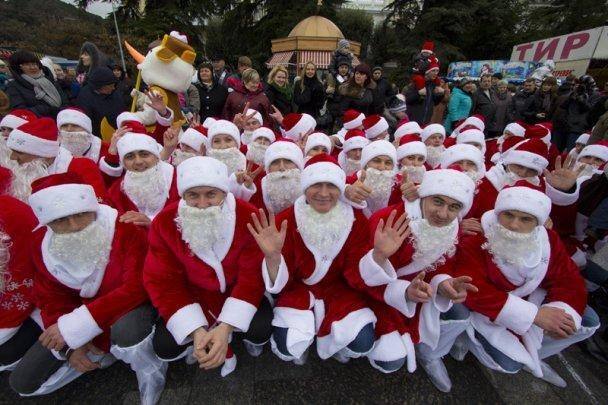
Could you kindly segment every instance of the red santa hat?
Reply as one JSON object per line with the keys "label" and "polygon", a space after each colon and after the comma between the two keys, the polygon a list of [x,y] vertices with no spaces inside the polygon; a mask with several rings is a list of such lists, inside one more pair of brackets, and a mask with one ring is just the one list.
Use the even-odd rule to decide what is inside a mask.
{"label": "red santa hat", "polygon": [[426,161],[427,153],[426,145],[421,141],[419,136],[414,134],[402,136],[398,144],[400,145],[397,149],[397,158],[399,162],[404,158],[408,156],[415,155],[419,155],[423,156]]}
{"label": "red santa hat", "polygon": [[352,129],[346,132],[345,139],[343,145],[343,152],[346,153],[349,151],[356,149],[361,149],[370,143],[369,139],[365,138],[365,131],[358,129]]}
{"label": "red santa hat", "polygon": [[497,197],[495,204],[494,212],[497,216],[502,212],[509,210],[514,210],[526,213],[535,216],[538,221],[538,226],[543,226],[546,222],[550,214],[552,203],[550,198],[539,188],[531,184],[526,181],[520,180],[513,186],[507,186],[500,191]]}
{"label": "red santa hat", "polygon": [[514,136],[520,138],[524,138],[526,130],[524,126],[517,122],[512,122],[507,125],[503,131],[504,134],[504,132],[508,132]]}
{"label": "red santa hat", "polygon": [[425,72],[426,73],[428,73],[435,70],[438,71],[439,71],[440,67],[438,62],[434,59],[431,59],[430,61],[429,59],[429,63]]}
{"label": "red santa hat", "polygon": [[160,159],[160,153],[162,146],[158,144],[154,138],[146,134],[131,132],[127,132],[119,139],[116,145],[120,161],[121,163],[127,154],[137,151],[146,151],[154,155]]}
{"label": "red santa hat", "polygon": [[66,173],[54,174],[35,180],[32,184],[32,193],[28,200],[31,207],[38,220],[40,225],[46,225],[55,220],[71,215],[87,212],[97,212],[99,209],[99,204],[94,190],[92,186],[85,183],[79,175],[67,171]]}
{"label": "red santa hat", "polygon": [[252,136],[252,142],[259,138],[263,138],[267,139],[272,143],[276,141],[276,136],[274,132],[269,128],[265,127],[260,127],[253,131]]}
{"label": "red santa hat", "polygon": [[471,208],[475,190],[475,184],[472,179],[468,177],[465,173],[452,169],[438,169],[425,172],[422,182],[418,189],[418,193],[421,199],[429,196],[440,195],[454,199],[462,204],[463,208],[459,214],[461,218],[465,216]]}
{"label": "red santa hat", "polygon": [[179,135],[179,142],[180,144],[188,146],[197,151],[200,152],[202,145],[207,145],[207,137],[203,133],[198,130],[194,128],[189,128]]}
{"label": "red santa hat", "polygon": [[138,114],[126,111],[119,114],[116,119],[117,128],[121,128],[126,122],[136,122],[143,125],[143,121],[142,120],[139,116]]}
{"label": "red santa hat", "polygon": [[477,166],[477,171],[481,176],[485,175],[486,170],[484,160],[484,154],[479,149],[472,145],[463,143],[454,145],[445,150],[441,155],[440,160],[440,167],[443,169],[448,168],[459,161],[466,160],[472,161]]}
{"label": "red santa hat", "polygon": [[7,146],[11,149],[20,152],[40,157],[48,158],[52,158],[56,157],[59,151],[58,130],[54,120],[47,117],[43,117],[25,123],[11,131],[7,140]]}
{"label": "red santa hat", "polygon": [[229,194],[229,181],[228,170],[225,164],[216,159],[205,156],[196,156],[186,160],[177,166],[177,187],[179,195],[182,196],[188,190],[194,187],[199,187],[204,186],[216,188]]}
{"label": "red santa hat", "polygon": [[540,176],[548,165],[548,149],[545,143],[541,140],[537,138],[522,140],[513,147],[505,151],[503,151],[502,158],[504,164],[517,164],[535,170]]}
{"label": "red santa hat", "polygon": [[207,129],[207,130],[218,120],[212,117],[207,117],[203,122],[201,125]]}
{"label": "red santa hat", "polygon": [[261,116],[260,112],[254,109],[248,109],[246,113],[247,117],[248,116],[253,114],[253,119],[257,120],[260,125],[264,124],[263,123],[262,114]]}
{"label": "red santa hat", "polygon": [[388,130],[389,126],[385,118],[378,115],[370,115],[363,120],[363,124],[365,132],[366,137],[371,140],[375,138],[384,132]]}
{"label": "red santa hat", "polygon": [[327,154],[318,154],[311,158],[306,164],[301,176],[301,183],[302,191],[304,192],[312,185],[320,183],[329,183],[335,185],[340,191],[343,194],[346,182],[346,175],[335,159]]}
{"label": "red santa hat", "polygon": [[394,139],[398,141],[404,136],[409,135],[415,134],[419,137],[422,131],[422,129],[419,124],[415,121],[409,121],[397,127],[394,133]]}
{"label": "red santa hat", "polygon": [[427,124],[423,129],[421,133],[421,138],[422,142],[424,142],[431,136],[436,134],[440,134],[445,141],[446,132],[444,127],[440,124]]}
{"label": "red santa hat", "polygon": [[604,161],[604,162],[608,162],[608,141],[603,140],[595,144],[585,146],[579,154],[576,161],[583,157],[595,157],[600,159]]}
{"label": "red santa hat", "polygon": [[288,113],[284,118],[281,125],[281,131],[284,137],[294,141],[299,141],[304,134],[308,132],[315,127],[316,123],[313,125],[309,119],[302,114],[298,113]]}
{"label": "red santa hat", "polygon": [[234,139],[239,149],[240,145],[240,132],[237,126],[233,123],[229,121],[225,120],[217,120],[208,130],[208,139],[209,145],[211,148],[214,137],[221,134],[228,135]]}
{"label": "red santa hat", "polygon": [[37,118],[35,114],[29,110],[21,109],[16,109],[11,111],[5,116],[4,116],[0,122],[0,127],[4,127],[12,129],[16,128],[26,123],[34,120]]}
{"label": "red santa hat", "polygon": [[527,127],[525,133],[525,139],[538,139],[545,143],[545,145],[550,145],[551,141],[551,132],[549,128],[545,125],[536,124]]}
{"label": "red santa hat", "polygon": [[577,144],[581,144],[585,145],[587,144],[589,140],[591,135],[588,133],[584,133],[580,135],[575,142]]}
{"label": "red santa hat", "polygon": [[277,159],[286,159],[292,162],[301,170],[304,168],[304,159],[301,148],[293,142],[288,140],[281,140],[273,143],[266,150],[264,157],[265,172],[269,172],[270,165]]}
{"label": "red santa hat", "polygon": [[58,113],[57,118],[57,128],[60,129],[62,125],[70,124],[77,125],[81,127],[90,134],[92,133],[92,123],[90,118],[86,114],[83,110],[74,107],[70,107],[63,110]]}
{"label": "red santa hat", "polygon": [[371,142],[362,149],[361,160],[361,168],[365,168],[369,161],[379,156],[388,156],[392,161],[395,166],[397,163],[397,159],[396,150],[393,144],[386,140],[379,140]]}
{"label": "red santa hat", "polygon": [[[475,114],[465,119],[464,123],[463,121],[464,126],[471,125],[482,131],[486,130],[485,129],[485,120],[484,116],[479,114]],[[459,128],[459,132],[461,132],[463,128]]]}
{"label": "red santa hat", "polygon": [[421,51],[425,51],[429,52],[434,53],[434,49],[435,45],[433,41],[429,40],[426,40],[423,44]]}
{"label": "red santa hat", "polygon": [[332,143],[329,137],[323,133],[317,132],[308,136],[306,144],[304,150],[304,154],[307,155],[310,150],[317,146],[321,146],[325,147],[328,153],[331,153],[332,149]]}
{"label": "red santa hat", "polygon": [[365,115],[354,109],[346,110],[342,117],[343,127],[348,130],[355,129],[361,127],[365,118]]}
{"label": "red santa hat", "polygon": [[459,134],[457,135],[456,144],[470,144],[475,143],[480,145],[482,149],[480,150],[485,153],[486,147],[485,136],[483,132],[472,126],[468,126],[460,130]]}

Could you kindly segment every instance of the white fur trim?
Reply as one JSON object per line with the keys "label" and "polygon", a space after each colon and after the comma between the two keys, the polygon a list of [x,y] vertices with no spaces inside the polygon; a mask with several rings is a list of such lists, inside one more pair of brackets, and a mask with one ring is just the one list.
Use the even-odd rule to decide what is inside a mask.
{"label": "white fur trim", "polygon": [[232,373],[236,368],[237,364],[237,359],[235,354],[233,353],[232,357],[226,358],[226,359],[220,371],[220,376],[225,377]]}
{"label": "white fur trim", "polygon": [[199,303],[192,303],[181,308],[172,315],[167,322],[166,326],[178,344],[181,345],[185,343],[191,333],[200,327],[206,327],[208,324],[201,307]]}
{"label": "white fur trim", "polygon": [[208,129],[208,139],[209,145],[211,145],[215,136],[222,134],[228,135],[232,137],[235,141],[238,149],[241,145],[240,132],[237,126],[233,123],[229,121],[225,120],[218,120]]}
{"label": "white fur trim", "polygon": [[293,141],[301,141],[302,135],[309,131],[309,130],[314,129],[314,126],[311,127],[311,122],[310,122],[302,116],[298,121],[291,129],[287,130],[282,129],[283,135],[287,138]]}
{"label": "white fur trim", "polygon": [[438,290],[439,285],[444,281],[453,278],[446,274],[436,274],[431,280],[430,284],[433,290],[433,298],[432,296],[433,303],[438,310],[443,313],[448,311],[453,305],[453,301],[450,299],[440,294]]}
{"label": "white fur trim", "polygon": [[526,137],[525,136],[525,128],[519,124],[515,122],[508,124],[503,131],[503,133],[507,131],[511,133],[513,135],[522,138]]}
{"label": "white fur trim", "polygon": [[67,108],[60,111],[57,115],[56,121],[58,130],[62,125],[69,124],[78,125],[91,135],[92,131],[92,124],[91,120],[84,112],[71,108]]}
{"label": "white fur trim", "polygon": [[[588,133],[584,133],[580,135],[575,142],[576,143],[582,144],[585,145],[587,144],[589,140],[591,135]],[[0,125],[1,127],[1,123]]]}
{"label": "white fur trim", "polygon": [[426,161],[427,154],[427,150],[426,146],[423,142],[419,141],[413,141],[399,146],[397,150],[397,158],[399,162],[404,158],[408,156],[415,155],[419,155],[423,156]]}
{"label": "white fur trim", "polygon": [[507,300],[495,320],[496,323],[505,327],[520,335],[525,334],[533,325],[534,320],[538,311],[538,307],[534,304],[512,294],[508,294]]}
{"label": "white fur trim", "polygon": [[33,193],[28,200],[30,205],[37,217],[40,225],[45,225],[57,219],[78,213],[91,212],[98,212],[99,206],[93,187],[87,184],[63,184],[45,188]]}
{"label": "white fur trim", "polygon": [[541,307],[552,307],[562,309],[569,315],[571,316],[575,324],[577,331],[581,328],[582,317],[573,307],[566,303],[561,301],[555,301],[543,304]]}
{"label": "white fur trim", "polygon": [[309,309],[303,310],[287,307],[275,307],[273,311],[274,315],[272,325],[278,327],[288,329],[287,335],[286,346],[290,354],[295,358],[300,358],[312,343],[315,335],[315,318],[313,312]]}
{"label": "white fur trim", "polygon": [[603,145],[595,144],[589,145],[584,147],[577,157],[577,161],[584,157],[596,157],[606,162],[608,161],[608,147]]}
{"label": "white fur trim", "polygon": [[236,174],[232,173],[228,180],[228,185],[229,191],[233,194],[235,198],[240,199],[244,201],[249,201],[254,194],[256,193],[257,189],[255,183],[252,183],[251,188],[246,187],[245,183],[239,184],[236,179]]}
{"label": "white fur trim", "polygon": [[207,146],[207,137],[203,134],[197,130],[193,128],[189,128],[180,134],[179,139],[179,143],[191,147],[199,153],[201,152],[201,146],[203,145]]}
{"label": "white fur trim", "polygon": [[232,297],[228,297],[225,301],[218,319],[220,321],[230,325],[242,332],[246,332],[249,328],[251,321],[257,310],[256,306],[248,302]]}
{"label": "white fur trim", "polygon": [[440,124],[429,124],[423,128],[421,134],[421,138],[422,142],[424,142],[431,136],[435,134],[439,134],[443,136],[442,137],[444,140],[446,136],[446,132],[444,127]]}
{"label": "white fur trim", "polygon": [[[401,336],[397,330],[383,335],[378,338],[375,343],[374,348],[368,357],[371,361],[381,361],[385,362],[398,360],[407,357],[408,354],[405,347]],[[373,365],[377,368],[373,363]]]}
{"label": "white fur trim", "polygon": [[118,115],[116,119],[117,127],[117,128],[121,128],[122,127],[124,122],[133,121],[138,122],[143,125],[143,121],[137,113],[127,112],[129,111],[124,111]]}
{"label": "white fur trim", "polygon": [[264,127],[260,127],[253,131],[252,135],[251,136],[251,140],[252,142],[261,137],[264,138],[268,139],[272,143],[276,141],[276,137],[274,133],[270,128]]}
{"label": "white fur trim", "polygon": [[425,172],[422,183],[417,191],[421,199],[428,196],[441,195],[453,198],[464,205],[459,215],[462,217],[466,215],[471,208],[476,187],[472,179],[464,173],[451,169],[438,169]]}
{"label": "white fur trim", "polygon": [[494,212],[497,216],[502,212],[510,210],[515,210],[531,214],[537,218],[539,225],[542,225],[546,222],[551,210],[551,201],[549,197],[540,191],[527,187],[518,186],[514,187],[503,188],[499,193],[496,200]]}
{"label": "white fur trim", "polygon": [[261,126],[263,123],[263,121],[261,113],[259,111],[252,109],[248,109],[245,114],[247,116],[251,115],[253,114],[252,118],[258,121],[258,122]]}
{"label": "white fur trim", "polygon": [[119,139],[116,145],[120,161],[123,162],[125,155],[132,152],[139,151],[146,151],[160,158],[160,151],[162,148],[156,141],[156,140],[149,135],[129,132]]}
{"label": "white fur trim", "polygon": [[281,254],[281,259],[277,275],[274,284],[270,279],[266,261],[264,257],[262,264],[262,275],[265,285],[267,292],[273,294],[277,294],[281,292],[286,285],[288,281],[289,277],[289,273],[283,256]]}
{"label": "white fur trim", "polygon": [[331,330],[329,334],[321,337],[317,337],[317,350],[318,354],[321,359],[327,359],[341,350],[346,347],[353,341],[364,326],[371,323],[375,325],[377,319],[374,313],[368,308],[362,308],[348,314],[342,319],[332,322],[331,326]]}
{"label": "white fur trim", "polygon": [[445,169],[451,165],[462,160],[469,160],[476,164],[475,165],[478,173],[483,177],[485,174],[486,168],[485,170],[484,156],[481,150],[472,145],[464,143],[459,143],[450,147],[443,152],[440,157],[440,168]]}
{"label": "white fur trim", "polygon": [[359,263],[359,268],[360,274],[365,284],[371,287],[389,284],[391,282],[397,280],[397,274],[392,264],[388,259],[381,265],[377,263],[373,258],[373,250],[370,250],[366,255],[362,257]]}
{"label": "white fur trim", "polygon": [[201,186],[215,187],[227,193],[230,192],[228,171],[225,164],[213,158],[205,156],[196,156],[186,160],[177,166],[177,186],[179,195],[182,196],[184,192],[191,188]]}
{"label": "white fur trim", "polygon": [[274,142],[267,149],[264,156],[264,168],[268,174],[270,166],[275,160],[283,158],[293,162],[301,171],[304,166],[304,158],[301,149],[295,144],[291,142]]}
{"label": "white fur trim", "polygon": [[388,130],[389,126],[388,123],[384,117],[380,117],[379,121],[375,124],[367,129],[365,129],[365,133],[367,138],[370,139],[376,138],[378,136],[382,133]]}
{"label": "white fur trim", "polygon": [[123,166],[121,164],[118,166],[114,166],[110,165],[106,162],[105,157],[101,157],[99,161],[99,165],[100,171],[107,175],[111,177],[120,177],[122,174],[124,170]]}
{"label": "white fur trim", "polygon": [[517,150],[518,145],[517,145],[507,151],[503,152],[502,159],[505,165],[512,164],[518,164],[525,167],[536,171],[541,176],[543,172],[547,167],[549,162],[543,157],[537,154],[527,151]]}
{"label": "white fur trim", "polygon": [[479,129],[479,130],[484,131],[485,129],[485,123],[480,119],[474,116],[469,116],[464,122],[464,126],[468,125],[472,125]]}
{"label": "white fur trim", "polygon": [[311,186],[318,183],[329,183],[334,185],[339,189],[341,194],[344,193],[346,178],[344,171],[336,164],[329,162],[318,162],[304,168],[301,177],[301,187],[303,194]]}
{"label": "white fur trim", "polygon": [[348,130],[354,129],[359,127],[363,125],[363,120],[365,119],[365,115],[361,112],[359,115],[350,121],[344,122],[343,123],[343,127]]}
{"label": "white fur trim", "polygon": [[381,156],[388,156],[392,160],[394,165],[398,164],[397,163],[397,159],[396,150],[393,144],[386,140],[378,140],[370,143],[364,147],[363,146],[361,157],[361,168],[365,168],[368,162],[376,157]]}
{"label": "white fur trim", "polygon": [[398,279],[391,282],[387,285],[383,296],[386,303],[400,312],[405,316],[409,318],[413,317],[416,311],[417,303],[407,299],[406,293],[407,289],[411,283],[405,280]]}
{"label": "white fur trim", "polygon": [[403,136],[411,134],[421,134],[422,129],[416,121],[410,121],[404,124],[403,124],[396,129],[394,135],[395,140],[398,142]]}
{"label": "white fur trim", "polygon": [[9,114],[2,118],[0,122],[0,127],[4,127],[8,128],[13,129],[17,128],[28,121],[20,117],[13,115],[9,113]]}
{"label": "white fur trim", "polygon": [[305,156],[313,148],[317,146],[322,146],[326,148],[329,154],[332,150],[332,144],[330,138],[326,135],[322,133],[313,133],[308,136],[305,147],[304,152]]}
{"label": "white fur trim", "polygon": [[545,182],[546,184],[545,194],[551,199],[552,203],[558,206],[566,206],[574,204],[578,200],[580,187],[580,183],[577,181],[575,192],[571,193],[567,193],[557,189],[552,186],[547,182]]}
{"label": "white fur trim", "polygon": [[343,148],[342,152],[345,154],[349,151],[353,150],[354,149],[362,149],[370,143],[370,140],[362,136],[354,136],[343,141]]}
{"label": "white fur trim", "polygon": [[26,153],[40,157],[49,158],[56,157],[59,152],[59,147],[60,145],[58,140],[52,141],[43,139],[27,133],[15,127],[9,134],[7,141],[8,148],[20,152]]}
{"label": "white fur trim", "polygon": [[68,346],[72,349],[76,349],[81,347],[103,332],[85,305],[82,305],[71,312],[58,317],[57,325],[62,336]]}

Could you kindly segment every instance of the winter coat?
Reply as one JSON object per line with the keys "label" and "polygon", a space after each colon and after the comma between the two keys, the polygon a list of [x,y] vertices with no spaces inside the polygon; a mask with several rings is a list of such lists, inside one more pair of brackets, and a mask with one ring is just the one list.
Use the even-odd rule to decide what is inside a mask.
{"label": "winter coat", "polygon": [[586,94],[580,94],[573,92],[564,102],[560,107],[565,111],[566,130],[570,134],[580,134],[588,130],[587,117],[591,107],[588,95]]}
{"label": "winter coat", "polygon": [[186,103],[185,107],[191,112],[195,114],[198,114],[200,110],[200,97],[198,89],[194,84],[191,84],[187,90],[184,94]]}
{"label": "winter coat", "polygon": [[450,100],[447,107],[448,113],[445,120],[444,126],[447,132],[452,131],[452,122],[463,119],[469,116],[472,108],[473,101],[471,95],[459,88],[455,87],[452,91]]}
{"label": "winter coat", "polygon": [[598,119],[594,127],[590,138],[587,144],[591,145],[596,143],[602,140],[608,140],[608,99],[605,102],[605,107],[607,111]]}
{"label": "winter coat", "polygon": [[201,122],[210,117],[221,117],[225,102],[228,96],[228,91],[225,86],[220,85],[218,81],[214,79],[213,84],[209,87],[201,83],[200,81],[195,84],[198,90],[200,103],[200,109],[199,111]]}
{"label": "winter coat", "polygon": [[67,99],[59,84],[55,82],[49,68],[43,67],[42,69],[47,79],[51,81],[54,85],[62,99],[62,103],[60,107],[55,107],[51,106],[44,101],[36,98],[34,86],[21,77],[21,73],[13,72],[13,80],[8,83],[6,93],[9,98],[11,109],[26,109],[31,111],[39,117],[49,117],[54,119],[61,108],[67,106]]}
{"label": "winter coat", "polygon": [[284,115],[293,112],[292,102],[293,100],[293,93],[290,99],[286,94],[282,92],[273,84],[267,84],[265,91],[265,93],[269,100],[271,105],[273,105]]}
{"label": "winter coat", "polygon": [[249,108],[256,110],[261,114],[265,124],[270,124],[270,118],[269,114],[271,110],[270,102],[267,96],[265,95],[261,84],[253,93],[246,89],[242,82],[237,82],[235,85],[234,91],[230,92],[226,100],[222,113],[222,118],[231,121],[237,113],[242,113],[246,104],[249,103]]}
{"label": "winter coat", "polygon": [[502,133],[505,127],[509,122],[509,110],[511,103],[511,94],[507,91],[503,98],[500,97],[498,93],[494,92],[492,94],[492,101],[495,107],[495,112],[493,118],[490,122],[488,126],[488,131]]}
{"label": "winter coat", "polygon": [[[552,119],[554,113],[557,106],[557,100],[558,98],[557,93],[550,92],[549,94],[543,93],[539,90],[537,90],[534,95],[532,106],[534,113],[534,117],[535,122],[548,121]],[[545,118],[540,118],[536,116],[541,113],[545,113]],[[545,97],[548,98],[545,104]]]}
{"label": "winter coat", "polygon": [[493,90],[489,89],[487,95],[480,87],[473,96],[474,102],[472,114],[476,114],[484,116],[486,122],[491,122],[493,119],[496,111],[496,107],[493,102]]}
{"label": "winter coat", "polygon": [[321,108],[322,108],[325,101],[325,95],[322,84],[315,77],[311,79],[307,78],[301,79],[300,80],[304,80],[304,87],[302,90],[302,83],[298,80],[294,84],[294,103],[297,107],[297,111],[300,113],[307,113],[315,118],[319,117]]}
{"label": "winter coat", "polygon": [[509,109],[510,122],[521,120],[527,123],[533,123],[535,114],[533,108],[534,97],[534,93],[530,93],[526,92],[522,89],[515,94],[512,98],[511,105]]}
{"label": "winter coat", "polygon": [[376,87],[375,82],[371,81],[370,82],[367,87],[363,88],[349,81],[341,85],[338,90],[341,97],[340,104],[340,118],[346,110],[353,109],[358,111],[366,115],[372,114],[373,110],[374,102],[376,98]]}
{"label": "winter coat", "polygon": [[433,112],[434,106],[440,103],[444,97],[444,93],[439,94],[433,93],[437,85],[432,81],[425,81],[426,96],[424,96],[419,94],[419,90],[417,90],[415,85],[411,84],[406,88],[405,93],[408,117],[412,121],[416,121],[422,126],[427,124],[430,122]]}
{"label": "winter coat", "polygon": [[376,83],[376,99],[374,105],[373,113],[378,114],[382,114],[386,105],[386,103],[391,97],[395,95],[395,92],[392,86],[385,77],[381,77]]}
{"label": "winter coat", "polygon": [[123,95],[117,90],[108,95],[100,94],[94,91],[91,85],[86,84],[80,91],[76,101],[76,105],[85,111],[86,115],[92,119],[93,134],[101,138],[101,123],[105,117],[112,127],[116,128],[116,117],[125,110]]}

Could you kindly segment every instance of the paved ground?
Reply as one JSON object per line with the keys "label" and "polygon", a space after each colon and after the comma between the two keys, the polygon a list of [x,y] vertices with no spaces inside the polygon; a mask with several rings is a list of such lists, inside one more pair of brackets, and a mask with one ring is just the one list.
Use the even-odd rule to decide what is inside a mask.
{"label": "paved ground", "polygon": [[[561,358],[555,356],[549,362],[569,384],[565,389],[555,388],[523,371],[516,375],[506,375],[489,371],[480,366],[469,353],[462,363],[447,357],[446,363],[454,385],[451,394],[443,394],[436,390],[428,380],[423,370],[419,369],[413,374],[402,371],[386,376],[372,369],[366,360],[359,359],[345,365],[332,360],[322,362],[313,355],[306,364],[299,367],[279,361],[268,349],[257,360],[247,355],[239,343],[235,347],[239,363],[236,371],[226,378],[221,378],[218,371],[204,372],[181,361],[170,366],[165,390],[160,403],[175,405],[221,403],[256,404],[279,403],[374,403],[441,404],[445,403],[488,404],[602,404],[608,396],[608,366],[593,359],[576,347],[569,348]],[[19,399],[8,387],[8,375],[4,372],[0,377],[0,404],[138,404],[138,396],[135,376],[126,365],[117,363],[108,369],[97,371],[81,378],[53,395],[35,399]]]}

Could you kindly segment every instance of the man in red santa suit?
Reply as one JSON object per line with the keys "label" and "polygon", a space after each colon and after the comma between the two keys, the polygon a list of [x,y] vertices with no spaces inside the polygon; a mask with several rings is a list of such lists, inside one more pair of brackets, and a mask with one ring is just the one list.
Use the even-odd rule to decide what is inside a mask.
{"label": "man in red santa suit", "polygon": [[211,157],[220,161],[227,166],[229,175],[246,169],[246,157],[239,149],[241,144],[240,137],[240,133],[236,125],[226,120],[217,120],[211,127],[208,132],[208,141],[207,156]]}
{"label": "man in red santa suit", "polygon": [[416,135],[419,139],[422,129],[417,122],[413,121],[407,121],[397,127],[393,135],[394,139],[394,143],[395,147],[399,147],[401,138],[408,135]]}
{"label": "man in red santa suit", "polygon": [[331,155],[333,149],[333,145],[330,138],[326,134],[317,132],[310,134],[307,138],[306,143],[304,149],[304,155],[307,160],[316,155],[324,153]]}
{"label": "man in red santa suit", "polygon": [[583,167],[583,171],[579,173],[579,182],[582,177],[585,177],[585,180],[596,174],[601,174],[608,160],[608,141],[604,140],[592,145],[586,146],[579,152],[574,161],[574,168],[577,169],[582,166]]}
{"label": "man in red santa suit", "polygon": [[587,295],[584,283],[577,267],[569,257],[557,234],[542,225],[548,220],[552,201],[541,191],[528,183],[521,181],[512,187],[506,187],[499,193],[494,209],[485,213],[482,219],[484,234],[463,238],[459,246],[456,273],[470,276],[480,291],[468,295],[464,304],[471,310],[471,327],[468,331],[468,347],[481,363],[492,369],[508,373],[515,373],[524,368],[534,375],[562,388],[567,384],[543,360],[592,335],[599,325],[599,318],[591,308],[586,307]]}
{"label": "man in red santa suit", "polygon": [[10,150],[7,145],[7,140],[10,132],[14,129],[25,123],[33,120],[37,118],[35,114],[29,110],[15,109],[5,116],[0,121],[0,166],[9,167],[13,162],[10,158]]}
{"label": "man in red santa suit", "polygon": [[345,172],[348,177],[361,169],[361,154],[363,148],[371,142],[365,137],[364,131],[357,129],[351,129],[346,132],[345,137],[342,143],[342,149],[338,155],[337,159],[340,166]]}
{"label": "man in red santa suit", "polygon": [[352,357],[365,356],[373,347],[376,316],[367,306],[365,297],[350,287],[347,281],[348,274],[358,273],[358,261],[368,248],[368,238],[367,221],[360,211],[356,211],[342,199],[345,186],[345,175],[333,158],[323,153],[310,159],[302,172],[301,189],[303,194],[293,206],[279,214],[276,219],[272,213],[267,218],[261,209],[248,227],[265,256],[261,269],[267,292],[278,295],[275,305],[271,343],[273,352],[283,360],[303,364],[310,346],[317,336],[317,352],[322,360],[333,356],[343,363]]}
{"label": "man in red santa suit", "polygon": [[178,136],[178,147],[172,152],[170,161],[172,165],[176,167],[181,163],[189,158],[196,156],[205,156],[206,154],[207,137],[205,128],[201,126],[197,126],[195,127],[191,127],[182,132]]}
{"label": "man in red santa suit", "polygon": [[503,150],[502,146],[507,139],[514,137],[521,138],[520,140],[523,140],[525,135],[525,127],[521,123],[517,122],[512,122],[507,125],[503,131],[503,134],[499,137],[495,139],[490,139],[486,140],[486,147],[485,158],[486,162],[490,162],[493,164],[497,163]]}
{"label": "man in red santa suit", "polygon": [[562,153],[562,157],[565,161],[566,156],[572,156],[572,159],[576,160],[576,159],[578,155],[587,144],[591,136],[589,133],[584,133],[579,136],[575,142],[574,148],[572,148],[569,152],[565,153],[565,152]]}
{"label": "man in red santa suit", "polygon": [[247,161],[257,166],[264,166],[264,158],[266,151],[271,144],[276,141],[276,137],[274,133],[270,128],[264,127],[260,127],[252,132],[251,137],[251,142],[247,146],[247,151],[246,155]]}
{"label": "man in red santa suit", "polygon": [[247,147],[252,142],[252,138],[253,132],[257,129],[262,127],[263,123],[263,119],[261,114],[259,111],[252,109],[247,109],[244,114],[236,114],[233,121],[238,128],[243,130],[241,137],[241,144]]}
{"label": "man in red santa suit", "polygon": [[446,135],[445,128],[440,124],[430,124],[425,126],[421,133],[421,139],[427,148],[427,158],[426,162],[430,167],[432,169],[439,167],[440,157],[443,152],[446,148],[444,145]]}
{"label": "man in red santa suit", "polygon": [[132,225],[119,223],[116,209],[98,203],[93,188],[85,183],[74,173],[49,175],[34,182],[29,202],[40,224],[32,238],[32,257],[36,270],[34,274],[34,300],[40,308],[44,331],[37,342],[29,349],[10,377],[11,388],[23,396],[48,394],[62,387],[83,373],[108,366],[112,359],[107,352],[131,365],[138,378],[142,403],[155,403],[162,391],[166,368],[154,355],[152,348],[155,315],[152,307],[146,304],[147,298],[141,279],[142,268],[147,248],[146,235]]}
{"label": "man in red santa suit", "polygon": [[235,198],[228,188],[228,171],[224,164],[212,158],[196,156],[183,162],[177,169],[177,186],[181,199],[164,210],[153,220],[149,233],[149,249],[144,268],[144,284],[153,304],[163,319],[156,324],[154,347],[159,358],[168,362],[192,355],[202,369],[210,369],[222,366],[221,375],[226,376],[236,368],[236,358],[229,345],[233,332],[243,332],[247,350],[254,355],[259,355],[270,336],[271,306],[264,296],[264,286],[260,271],[263,256],[246,227],[256,209],[250,204]]}
{"label": "man in red santa suit", "polygon": [[120,179],[115,181],[108,193],[109,204],[117,209],[120,222],[131,223],[140,226],[149,227],[152,220],[165,206],[179,199],[175,178],[175,168],[170,164],[161,160],[159,146],[152,136],[140,133],[128,132],[117,141],[117,151],[121,165],[125,170],[124,176]]}
{"label": "man in red santa suit", "polygon": [[371,141],[382,140],[388,140],[389,136],[388,131],[389,127],[388,123],[385,118],[378,115],[370,115],[363,120],[363,124],[366,137]]}
{"label": "man in red santa suit", "polygon": [[397,160],[399,163],[401,173],[403,177],[416,184],[420,184],[427,169],[425,164],[427,155],[427,150],[426,146],[418,135],[414,134],[405,135],[400,138],[399,145],[397,149]]}
{"label": "man in red santa suit", "polygon": [[102,156],[107,155],[109,146],[108,142],[102,142],[100,138],[92,135],[92,123],[90,118],[81,110],[77,108],[66,108],[58,113],[57,118],[57,127],[59,131],[59,141],[62,148],[66,149],[75,157],[85,157],[90,159],[97,164]]}
{"label": "man in red santa suit", "polygon": [[[455,256],[459,237],[459,221],[471,207],[475,186],[471,179],[463,173],[452,169],[436,169],[426,173],[419,189],[420,198],[412,202],[399,203],[378,212],[370,219],[370,229],[374,236],[374,247],[360,261],[360,283],[372,288],[374,298],[389,305],[406,324],[406,329],[383,323],[389,317],[381,318],[377,327],[379,336],[374,349],[369,356],[371,363],[385,371],[393,371],[397,368],[386,370],[382,363],[407,358],[409,371],[414,372],[416,356],[435,386],[443,392],[450,392],[451,382],[441,358],[449,352],[455,338],[467,328],[469,313],[462,305],[453,305],[464,301],[468,291],[475,291],[475,287],[470,284],[470,277],[453,277]],[[412,284],[420,284],[421,294],[405,299],[405,292]],[[401,222],[410,227],[405,236],[394,231]],[[413,344],[417,344],[415,354]]]}
{"label": "man in red santa suit", "polygon": [[304,113],[288,113],[281,122],[281,133],[283,137],[297,143],[302,149],[306,141],[306,137],[310,134],[314,132],[316,125],[316,120],[308,114]]}
{"label": "man in red santa suit", "polygon": [[93,187],[98,198],[106,199],[106,190],[103,178],[96,164],[89,159],[80,157],[75,157],[67,150],[60,147],[57,127],[55,121],[47,117],[35,119],[22,125],[10,132],[7,145],[11,151],[11,158],[15,163],[10,167],[14,174],[11,195],[25,202],[31,193],[31,183],[38,178],[52,174],[69,172],[78,174],[85,182]]}
{"label": "man in red santa suit", "polygon": [[467,126],[462,129],[459,133],[456,139],[456,144],[468,144],[473,146],[479,149],[485,156],[486,148],[486,143],[484,133],[476,128],[472,126]]}
{"label": "man in red santa suit", "polygon": [[0,167],[0,186],[0,235],[0,371],[12,370],[31,346],[35,343],[42,332],[39,311],[35,310],[32,293],[34,268],[29,251],[29,244],[32,231],[37,224],[37,219],[28,205],[8,195],[4,194],[12,175],[8,169]]}

